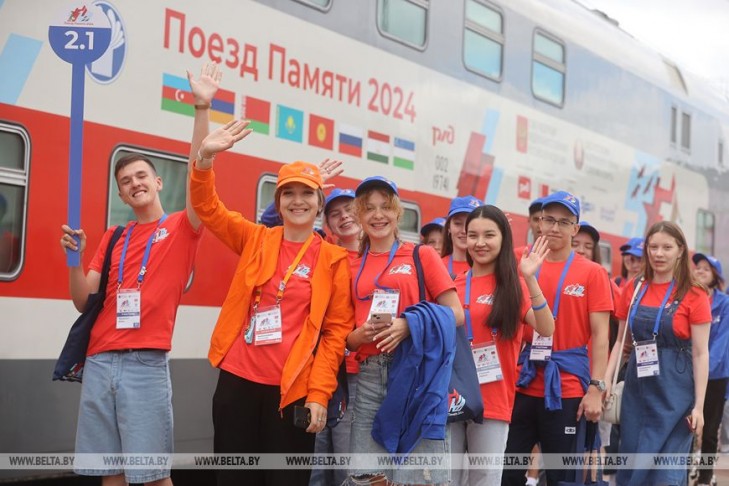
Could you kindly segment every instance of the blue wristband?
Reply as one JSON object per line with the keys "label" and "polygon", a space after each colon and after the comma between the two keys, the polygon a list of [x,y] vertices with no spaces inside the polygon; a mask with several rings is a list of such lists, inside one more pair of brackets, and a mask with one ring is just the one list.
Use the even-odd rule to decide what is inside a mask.
{"label": "blue wristband", "polygon": [[541,305],[537,306],[532,306],[533,311],[538,311],[546,307],[547,305],[546,299]]}

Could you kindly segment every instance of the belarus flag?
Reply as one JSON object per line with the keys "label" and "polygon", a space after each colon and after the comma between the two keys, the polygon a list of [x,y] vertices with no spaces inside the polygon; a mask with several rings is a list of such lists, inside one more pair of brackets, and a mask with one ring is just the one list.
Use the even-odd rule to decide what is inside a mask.
{"label": "belarus flag", "polygon": [[367,148],[367,159],[385,164],[389,164],[390,150],[390,136],[370,130],[368,131]]}
{"label": "belarus flag", "polygon": [[270,130],[270,102],[249,96],[244,96],[243,101],[242,110],[244,118],[250,121],[249,128],[256,132],[268,135]]}

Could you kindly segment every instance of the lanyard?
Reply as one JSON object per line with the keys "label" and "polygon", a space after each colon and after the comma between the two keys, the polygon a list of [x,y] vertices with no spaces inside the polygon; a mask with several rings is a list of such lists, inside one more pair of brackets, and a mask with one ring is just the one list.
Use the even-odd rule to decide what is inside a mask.
{"label": "lanyard", "polygon": [[[147,270],[147,264],[150,256],[152,243],[157,233],[157,230],[160,226],[167,218],[167,214],[163,214],[163,216],[159,219],[156,227],[148,239],[142,261],[140,270],[137,278],[138,286],[137,288],[140,288]],[[123,275],[124,263],[131,235],[137,223],[135,221],[129,229],[125,238],[119,263],[118,276],[118,288],[120,288],[123,280]]]}
{"label": "lanyard", "polygon": [[[653,332],[654,341],[657,336],[663,311],[668,300],[675,286],[675,280],[672,280],[663,298],[656,317]],[[631,310],[631,314],[629,317],[629,323],[632,335],[633,329],[633,321],[640,303],[646,292],[650,284],[646,284],[641,290]]]}
{"label": "lanyard", "polygon": [[[560,277],[558,284],[557,291],[552,309],[553,318],[556,320],[557,318],[561,297],[562,291],[567,274],[576,254],[572,250],[566,262]],[[538,280],[540,274],[541,266],[535,275]]]}
{"label": "lanyard", "polygon": [[[471,282],[472,276],[472,270],[469,270],[466,275],[465,298],[464,308],[465,318],[467,328],[467,332],[469,341],[473,341],[474,337],[473,336],[471,320],[470,305]],[[491,331],[494,342],[498,331],[496,327],[492,327],[492,331]]]}
{"label": "lanyard", "polygon": [[[302,246],[295,258],[293,262],[289,267],[287,272],[284,277],[280,282],[276,296],[276,305],[279,304],[283,297],[287,283],[313,241],[314,237],[314,233],[312,232]],[[254,314],[262,298],[262,285],[255,288],[255,297],[253,305]]]}
{"label": "lanyard", "polygon": [[[360,277],[365,265],[369,251],[369,245],[367,245],[365,249],[359,269],[354,283],[355,289],[355,295],[358,300],[363,301],[371,300],[371,296],[360,297],[358,289],[359,289],[359,283]],[[382,271],[375,277],[374,282],[375,287],[385,290],[390,290],[389,288],[380,286],[378,282],[381,275],[392,263],[399,245],[398,240],[395,240],[392,245],[386,265]]]}
{"label": "lanyard", "polygon": [[454,277],[453,264],[453,254],[449,255],[448,266],[448,271],[452,278]]}

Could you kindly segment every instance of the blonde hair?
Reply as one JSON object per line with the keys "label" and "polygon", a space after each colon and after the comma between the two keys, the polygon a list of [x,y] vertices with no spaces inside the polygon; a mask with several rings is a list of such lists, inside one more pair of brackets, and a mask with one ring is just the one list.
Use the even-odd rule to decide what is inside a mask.
{"label": "blonde hair", "polygon": [[[403,214],[404,210],[397,195],[392,192],[377,187],[373,187],[358,195],[354,200],[354,214],[363,230],[363,235],[360,241],[359,256],[363,255],[370,243],[368,234],[364,230],[363,217],[367,210],[367,204],[369,201],[370,195],[376,191],[385,197],[390,208],[396,212],[396,219],[398,224]],[[395,231],[395,238],[399,239],[399,230],[396,226]]]}

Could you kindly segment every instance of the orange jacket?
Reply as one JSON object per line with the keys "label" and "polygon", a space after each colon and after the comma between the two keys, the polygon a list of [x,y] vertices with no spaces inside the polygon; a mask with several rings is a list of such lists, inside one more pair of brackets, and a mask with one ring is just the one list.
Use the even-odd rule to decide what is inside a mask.
{"label": "orange jacket", "polygon": [[[311,277],[312,297],[310,311],[284,365],[280,387],[281,394],[280,409],[305,396],[307,402],[316,402],[326,407],[337,385],[337,372],[344,355],[346,336],[354,329],[354,312],[351,299],[351,274],[346,250],[322,240],[318,258]],[[212,365],[217,367],[242,331],[243,324],[248,321],[250,304],[255,287],[263,284],[273,276],[283,236],[283,227],[269,228],[246,220],[240,213],[227,210],[215,192],[215,179],[213,170],[199,170],[194,168],[191,175],[190,194],[193,207],[205,226],[226,245],[241,256],[212,335],[209,359]],[[313,351],[321,334],[315,357]]]}

